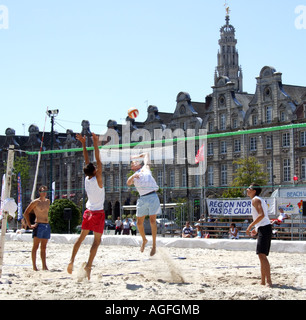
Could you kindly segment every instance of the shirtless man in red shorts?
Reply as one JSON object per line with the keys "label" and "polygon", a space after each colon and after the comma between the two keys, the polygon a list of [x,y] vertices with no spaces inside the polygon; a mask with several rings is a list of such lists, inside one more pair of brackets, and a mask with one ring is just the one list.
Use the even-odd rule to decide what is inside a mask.
{"label": "shirtless man in red shorts", "polygon": [[71,274],[73,270],[73,266],[76,255],[82,243],[91,230],[94,234],[94,240],[90,252],[89,258],[87,263],[84,267],[89,281],[90,279],[92,264],[97,252],[99,246],[101,242],[101,238],[103,233],[105,221],[104,204],[105,196],[105,192],[102,180],[102,163],[100,159],[100,154],[98,146],[98,137],[92,132],[92,137],[94,146],[96,162],[96,167],[90,162],[86,146],[86,137],[78,134],[76,137],[82,144],[85,163],[84,172],[86,176],[85,181],[85,188],[88,198],[86,205],[87,210],[84,212],[81,233],[73,248],[72,255],[67,270],[67,272]]}

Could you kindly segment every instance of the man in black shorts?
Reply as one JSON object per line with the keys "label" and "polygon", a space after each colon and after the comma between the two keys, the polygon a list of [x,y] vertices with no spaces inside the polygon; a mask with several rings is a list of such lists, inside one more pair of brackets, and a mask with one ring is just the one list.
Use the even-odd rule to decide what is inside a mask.
{"label": "man in black shorts", "polygon": [[[266,202],[262,199],[259,196],[262,190],[259,185],[252,183],[247,190],[247,194],[252,200],[252,212],[253,221],[246,230],[246,234],[254,236],[258,234],[257,247],[256,252],[260,260],[261,268],[261,285],[266,285],[272,288],[272,284],[270,270],[270,265],[267,257],[269,254],[271,244],[272,232],[272,228],[270,220],[268,216],[268,208]],[[256,228],[252,230],[253,226]]]}

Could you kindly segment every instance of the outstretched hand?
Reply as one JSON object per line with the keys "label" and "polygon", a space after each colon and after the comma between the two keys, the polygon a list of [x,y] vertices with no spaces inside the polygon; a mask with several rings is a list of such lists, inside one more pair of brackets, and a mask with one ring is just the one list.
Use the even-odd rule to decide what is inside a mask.
{"label": "outstretched hand", "polygon": [[99,141],[99,137],[94,133],[92,133],[92,138],[94,143],[98,143]]}
{"label": "outstretched hand", "polygon": [[81,134],[76,134],[76,139],[82,143],[82,144],[86,144],[86,136],[82,136]]}

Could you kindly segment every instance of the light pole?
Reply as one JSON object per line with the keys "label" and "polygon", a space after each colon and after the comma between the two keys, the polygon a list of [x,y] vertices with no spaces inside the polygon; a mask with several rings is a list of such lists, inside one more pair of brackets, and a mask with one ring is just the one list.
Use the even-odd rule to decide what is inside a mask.
{"label": "light pole", "polygon": [[[54,110],[48,110],[47,113],[48,115],[51,119],[51,145],[50,150],[52,151],[53,150],[54,138],[54,117],[58,116],[59,110],[57,109]],[[50,186],[49,190],[51,197],[52,195],[52,189],[53,171],[53,155],[51,151],[50,155]]]}

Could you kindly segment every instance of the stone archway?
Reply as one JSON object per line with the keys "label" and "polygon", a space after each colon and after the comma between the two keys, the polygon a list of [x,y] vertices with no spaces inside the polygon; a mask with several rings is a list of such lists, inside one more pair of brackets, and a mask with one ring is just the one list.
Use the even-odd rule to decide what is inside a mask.
{"label": "stone archway", "polygon": [[113,212],[112,207],[112,203],[107,201],[105,201],[104,206],[105,216],[106,220],[109,215],[113,216],[112,215],[112,210]]}

